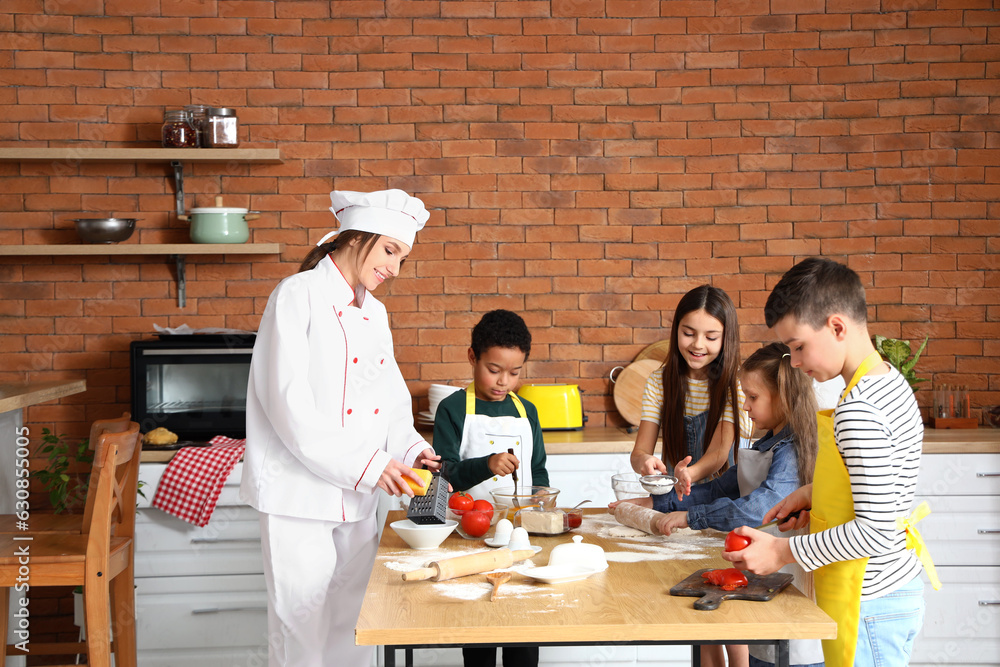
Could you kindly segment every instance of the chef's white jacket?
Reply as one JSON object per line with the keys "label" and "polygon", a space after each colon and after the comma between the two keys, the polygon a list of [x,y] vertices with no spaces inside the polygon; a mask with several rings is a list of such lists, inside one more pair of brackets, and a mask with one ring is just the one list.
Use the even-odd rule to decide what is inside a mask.
{"label": "chef's white jacket", "polygon": [[314,269],[285,278],[271,294],[262,318],[252,356],[247,403],[247,439],[240,496],[246,503],[264,513],[331,521],[356,521],[374,514],[377,504],[376,483],[391,457],[409,465],[429,445],[414,428],[410,395],[395,360],[385,306],[360,286],[357,296],[328,255]]}

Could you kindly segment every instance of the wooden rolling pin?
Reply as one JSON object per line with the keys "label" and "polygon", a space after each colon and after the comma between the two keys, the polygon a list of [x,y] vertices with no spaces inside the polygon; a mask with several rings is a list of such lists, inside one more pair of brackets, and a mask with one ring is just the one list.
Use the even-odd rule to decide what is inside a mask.
{"label": "wooden rolling pin", "polygon": [[656,520],[663,514],[652,509],[640,506],[634,503],[622,502],[615,507],[614,514],[616,520],[622,524],[655,535],[662,534],[656,527]]}
{"label": "wooden rolling pin", "polygon": [[404,581],[420,581],[430,579],[437,581],[442,581],[473,574],[479,574],[498,569],[509,567],[517,562],[530,558],[535,555],[535,551],[531,549],[512,551],[506,547],[494,550],[470,554],[432,562],[427,567],[403,573],[402,577]]}

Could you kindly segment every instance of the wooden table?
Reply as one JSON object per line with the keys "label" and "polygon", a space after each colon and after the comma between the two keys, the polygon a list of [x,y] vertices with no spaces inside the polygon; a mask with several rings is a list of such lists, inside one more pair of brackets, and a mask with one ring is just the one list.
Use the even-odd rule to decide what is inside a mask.
{"label": "wooden table", "polygon": [[[725,601],[716,612],[694,611],[692,598],[669,596],[668,589],[698,569],[729,566],[719,556],[723,534],[712,531],[665,537],[631,539],[610,536],[615,520],[603,509],[588,510],[582,528],[557,537],[533,537],[531,542],[544,548],[532,561],[536,566],[547,565],[551,547],[571,541],[571,535],[582,534],[585,542],[601,545],[611,561],[607,570],[582,581],[552,585],[537,583],[517,571],[495,602],[489,600],[490,589],[482,574],[444,582],[402,582],[401,571],[419,567],[421,559],[434,560],[488,548],[479,540],[466,540],[454,532],[437,551],[421,552],[410,550],[387,524],[404,517],[400,511],[389,514],[356,628],[356,644],[385,646],[385,665],[394,667],[396,649],[485,645],[559,645],[765,643],[777,646],[778,665],[788,666],[788,639],[828,639],[836,636],[835,622],[792,586],[769,602]],[[689,549],[687,559],[645,560],[658,550]],[[482,586],[482,594],[476,598],[475,587]],[[407,650],[407,664],[411,664],[411,651]]]}

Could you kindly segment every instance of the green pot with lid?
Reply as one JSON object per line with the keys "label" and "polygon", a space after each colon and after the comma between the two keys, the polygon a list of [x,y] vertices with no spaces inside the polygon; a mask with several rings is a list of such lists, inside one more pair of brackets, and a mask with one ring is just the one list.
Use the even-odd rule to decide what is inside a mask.
{"label": "green pot with lid", "polygon": [[247,222],[257,218],[258,214],[252,214],[247,208],[229,207],[221,206],[221,197],[216,197],[216,207],[209,207],[193,208],[188,215],[180,218],[190,220],[190,234],[192,242],[197,243],[233,244],[246,243],[249,239],[249,230]]}

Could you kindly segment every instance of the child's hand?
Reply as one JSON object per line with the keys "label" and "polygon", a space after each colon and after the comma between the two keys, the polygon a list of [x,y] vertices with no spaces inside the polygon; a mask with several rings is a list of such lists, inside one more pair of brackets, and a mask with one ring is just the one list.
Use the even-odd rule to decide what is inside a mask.
{"label": "child's hand", "polygon": [[761,522],[766,523],[776,518],[781,519],[797,514],[794,520],[790,520],[779,524],[779,530],[783,532],[794,529],[799,529],[808,525],[810,517],[812,484],[797,489],[768,511],[763,518]]}
{"label": "child's hand", "polygon": [[612,510],[622,503],[631,503],[648,508],[652,508],[652,497],[645,497],[641,498],[634,498],[611,502],[608,507]]}
{"label": "child's hand", "polygon": [[648,454],[642,461],[636,470],[637,474],[644,475],[666,474],[666,466],[660,458]]}
{"label": "child's hand", "polygon": [[493,474],[501,477],[509,475],[518,469],[519,465],[519,461],[515,455],[505,452],[491,455],[488,460],[488,467]]}
{"label": "child's hand", "polygon": [[420,453],[416,458],[414,462],[413,467],[418,469],[423,468],[433,471],[439,470],[441,466],[440,460],[441,456],[436,454],[432,448],[427,448]]}
{"label": "child's hand", "polygon": [[776,537],[749,527],[743,526],[732,531],[751,540],[751,544],[740,551],[726,551],[722,552],[722,558],[731,562],[736,569],[748,570],[756,574],[765,575],[775,572],[785,565],[794,562],[789,545],[789,538]]}
{"label": "child's hand", "polygon": [[657,529],[665,536],[669,536],[673,530],[684,528],[688,528],[687,511],[675,511],[663,514],[656,520],[655,524]]}
{"label": "child's hand", "polygon": [[688,470],[688,465],[691,461],[692,457],[688,456],[674,466],[674,475],[678,480],[674,487],[678,500],[682,500],[685,495],[689,495],[693,481]]}

